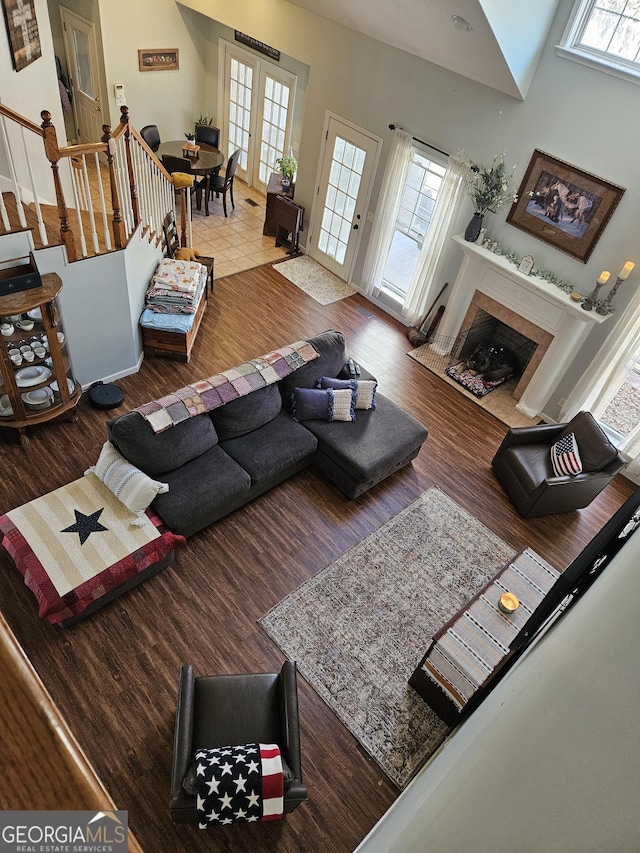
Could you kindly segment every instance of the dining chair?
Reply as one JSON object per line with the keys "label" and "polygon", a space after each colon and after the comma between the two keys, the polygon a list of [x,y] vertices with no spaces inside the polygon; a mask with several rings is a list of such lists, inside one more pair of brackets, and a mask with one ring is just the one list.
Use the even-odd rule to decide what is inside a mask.
{"label": "dining chair", "polygon": [[211,194],[215,193],[217,199],[222,192],[224,216],[227,217],[227,211],[226,196],[228,191],[231,201],[232,209],[235,209],[233,194],[233,186],[236,169],[240,153],[240,149],[238,149],[231,154],[228,160],[224,177],[217,175],[211,177],[209,185]]}
{"label": "dining chair", "polygon": [[206,183],[206,179],[199,179],[192,169],[192,164],[189,158],[182,158],[169,155],[162,155],[162,163],[167,172],[172,175],[175,172],[180,172],[193,176],[193,185],[191,188],[191,194],[196,196],[196,204],[199,211],[201,207],[202,193]]}
{"label": "dining chair", "polygon": [[140,134],[145,142],[154,153],[157,151],[161,143],[161,139],[157,125],[146,125],[140,130]]}
{"label": "dining chair", "polygon": [[219,144],[220,132],[219,128],[209,125],[195,123],[195,142],[198,143],[209,145],[215,148],[219,148]]}

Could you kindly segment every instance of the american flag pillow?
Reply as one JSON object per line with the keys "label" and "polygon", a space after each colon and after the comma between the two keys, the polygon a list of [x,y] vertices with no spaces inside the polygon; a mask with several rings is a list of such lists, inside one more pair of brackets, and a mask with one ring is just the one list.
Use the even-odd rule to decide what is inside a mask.
{"label": "american flag pillow", "polygon": [[551,460],[554,472],[556,476],[576,475],[582,472],[582,464],[577,444],[574,433],[571,433],[562,438],[551,447]]}

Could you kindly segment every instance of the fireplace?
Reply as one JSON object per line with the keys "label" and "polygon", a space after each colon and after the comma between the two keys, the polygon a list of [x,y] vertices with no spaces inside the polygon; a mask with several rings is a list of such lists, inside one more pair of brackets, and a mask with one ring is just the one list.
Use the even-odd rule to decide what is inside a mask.
{"label": "fireplace", "polygon": [[485,312],[534,342],[536,347],[513,393],[518,402],[516,408],[531,419],[542,414],[543,407],[594,325],[607,321],[607,317],[585,311],[562,290],[547,281],[521,273],[506,259],[460,237],[453,237],[454,241],[465,253],[450,294],[439,330],[438,339],[432,346],[439,355],[450,356],[450,350],[443,349],[442,341],[455,342],[460,332],[471,327],[479,311]]}

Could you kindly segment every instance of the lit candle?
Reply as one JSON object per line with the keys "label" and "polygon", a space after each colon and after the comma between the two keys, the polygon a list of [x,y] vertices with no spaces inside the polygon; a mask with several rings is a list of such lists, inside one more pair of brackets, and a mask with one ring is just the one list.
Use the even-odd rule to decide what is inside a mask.
{"label": "lit candle", "polygon": [[624,265],[618,276],[621,281],[625,281],[635,266],[634,262],[627,261]]}
{"label": "lit candle", "polygon": [[608,280],[610,276],[610,272],[608,271],[602,271],[597,281],[598,284],[605,284]]}

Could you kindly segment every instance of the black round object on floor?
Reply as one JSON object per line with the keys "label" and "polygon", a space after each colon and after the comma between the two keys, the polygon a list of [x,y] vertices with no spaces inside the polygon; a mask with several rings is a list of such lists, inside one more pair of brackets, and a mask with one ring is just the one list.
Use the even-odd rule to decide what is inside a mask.
{"label": "black round object on floor", "polygon": [[124,401],[124,393],[120,386],[113,383],[108,383],[96,382],[90,389],[88,393],[90,402],[95,408],[103,410],[108,410],[118,406]]}

